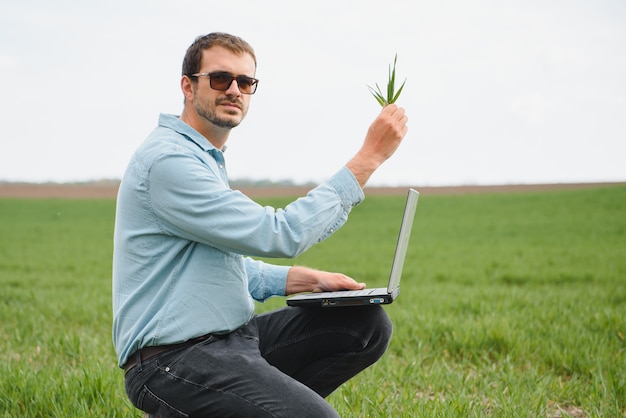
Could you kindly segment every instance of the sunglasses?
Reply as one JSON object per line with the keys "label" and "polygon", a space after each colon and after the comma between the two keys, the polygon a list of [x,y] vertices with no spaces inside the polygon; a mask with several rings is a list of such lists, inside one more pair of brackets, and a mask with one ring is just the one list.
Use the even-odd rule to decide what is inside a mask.
{"label": "sunglasses", "polygon": [[234,76],[225,72],[214,72],[210,73],[196,73],[191,75],[191,77],[195,77],[208,76],[211,88],[218,91],[225,91],[229,89],[235,79],[240,92],[244,94],[254,94],[257,88],[259,80],[257,79],[245,76]]}

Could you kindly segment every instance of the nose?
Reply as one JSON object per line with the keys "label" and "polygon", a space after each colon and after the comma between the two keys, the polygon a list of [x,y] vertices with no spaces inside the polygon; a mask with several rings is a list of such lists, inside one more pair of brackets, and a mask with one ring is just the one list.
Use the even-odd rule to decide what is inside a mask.
{"label": "nose", "polygon": [[239,89],[238,84],[236,78],[235,80],[234,78],[229,87],[225,92],[228,95],[241,95],[241,91]]}

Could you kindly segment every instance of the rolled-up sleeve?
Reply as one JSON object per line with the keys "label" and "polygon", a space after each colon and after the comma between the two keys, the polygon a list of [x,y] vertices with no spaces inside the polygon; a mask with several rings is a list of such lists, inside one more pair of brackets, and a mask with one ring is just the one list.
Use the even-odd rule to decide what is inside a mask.
{"label": "rolled-up sleeve", "polygon": [[246,270],[248,275],[248,288],[251,295],[255,300],[263,301],[272,296],[281,295],[285,295],[286,289],[286,282],[287,276],[290,266],[280,266],[267,263],[247,257],[245,261]]}

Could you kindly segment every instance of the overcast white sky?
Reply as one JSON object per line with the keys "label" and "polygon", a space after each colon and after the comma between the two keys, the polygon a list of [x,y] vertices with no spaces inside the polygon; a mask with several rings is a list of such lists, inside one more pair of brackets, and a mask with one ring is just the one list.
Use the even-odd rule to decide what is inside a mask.
{"label": "overcast white sky", "polygon": [[255,48],[259,64],[257,76],[261,81],[247,118],[231,135],[226,153],[230,178],[320,181],[331,175],[357,151],[368,127],[379,110],[366,85],[385,84],[389,65],[398,53],[398,77],[408,79],[399,103],[408,110],[410,131],[400,149],[371,179],[370,185],[434,185],[625,181],[626,173],[626,0],[415,0],[301,1],[285,0],[211,1],[117,0],[97,1],[73,0],[0,0],[0,181],[68,182],[121,177],[130,155],[156,125],[159,112],[181,113],[180,68],[185,50],[197,35],[223,30],[243,37]]}

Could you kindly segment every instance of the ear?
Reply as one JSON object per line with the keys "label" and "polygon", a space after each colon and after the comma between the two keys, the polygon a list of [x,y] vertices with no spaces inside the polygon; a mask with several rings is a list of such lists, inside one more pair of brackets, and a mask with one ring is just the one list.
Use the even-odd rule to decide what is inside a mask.
{"label": "ear", "polygon": [[189,76],[185,75],[183,75],[181,81],[181,90],[185,98],[185,100],[192,100],[195,93],[193,82]]}

